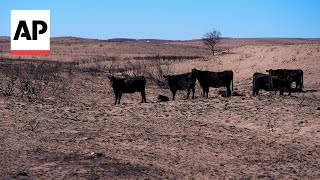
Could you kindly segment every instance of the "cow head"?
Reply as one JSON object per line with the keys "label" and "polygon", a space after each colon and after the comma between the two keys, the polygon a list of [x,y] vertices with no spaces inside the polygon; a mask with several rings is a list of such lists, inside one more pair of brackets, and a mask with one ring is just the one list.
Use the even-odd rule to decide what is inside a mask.
{"label": "cow head", "polygon": [[158,81],[158,85],[164,87],[166,87],[166,89],[169,85],[169,79],[171,79],[171,76],[169,75],[163,75],[164,81]]}
{"label": "cow head", "polygon": [[113,85],[115,78],[114,76],[108,76],[108,77],[110,81],[110,85],[113,86]]}
{"label": "cow head", "polygon": [[270,69],[265,71],[268,72],[270,74],[272,74],[273,69]]}
{"label": "cow head", "polygon": [[192,71],[192,73],[195,73],[199,71],[200,70],[198,70],[195,68],[193,68]]}
{"label": "cow head", "polygon": [[200,71],[195,68],[193,68],[189,76],[187,77],[190,78],[194,77],[198,74],[196,73]]}

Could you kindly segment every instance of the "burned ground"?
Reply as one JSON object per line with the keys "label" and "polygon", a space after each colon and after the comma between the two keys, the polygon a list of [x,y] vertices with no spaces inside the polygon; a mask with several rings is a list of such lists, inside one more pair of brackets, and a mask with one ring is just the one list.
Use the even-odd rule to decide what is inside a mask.
{"label": "burned ground", "polygon": [[[280,45],[266,46],[258,44],[231,49],[225,54],[219,54],[213,58],[206,55],[206,50],[188,55],[204,56],[204,59],[190,59],[168,62],[172,64],[174,73],[186,72],[194,68],[214,71],[228,69],[234,70],[235,88],[244,95],[225,98],[218,96],[219,89],[210,88],[209,99],[202,99],[200,85],[196,85],[196,99],[182,100],[187,92],[178,92],[175,101],[156,103],[158,94],[170,95],[170,90],[159,88],[156,84],[148,83],[146,90],[148,103],[139,104],[140,94],[124,95],[120,105],[113,106],[114,96],[107,77],[109,73],[108,69],[93,73],[82,71],[82,65],[71,69],[72,75],[68,76],[68,68],[62,72],[62,77],[68,80],[68,91],[65,96],[57,97],[46,91],[42,98],[31,101],[17,94],[10,96],[0,95],[0,179],[20,178],[27,179],[49,178],[54,179],[70,179],[117,178],[121,179],[148,178],[190,178],[194,177],[215,179],[222,178],[240,179],[244,178],[259,179],[316,179],[320,177],[320,142],[320,118],[319,83],[320,68],[318,61],[320,57],[317,44]],[[255,97],[251,95],[252,74],[257,71],[263,72],[271,68],[299,68],[305,71],[305,93],[294,93],[290,96],[271,95],[263,90],[260,95]],[[74,43],[64,39],[65,46],[72,48]],[[158,43],[163,52],[170,45]],[[131,58],[127,55],[116,56],[125,61]],[[65,58],[75,61],[76,53],[69,56]],[[147,56],[157,55],[155,49],[149,49],[151,53]],[[22,57],[13,63],[25,63]],[[113,52],[124,51],[115,46]],[[183,52],[187,50],[184,44],[179,51]],[[136,56],[146,56],[141,54],[129,51]],[[110,67],[108,61],[100,64],[106,63],[106,67]],[[169,52],[170,55],[182,55]],[[59,57],[53,54],[52,59]],[[1,78],[3,83],[4,77],[2,73]],[[87,46],[93,51],[94,47]],[[180,47],[178,42],[175,47]],[[163,60],[163,64],[169,63]],[[87,66],[97,65],[93,63]]]}

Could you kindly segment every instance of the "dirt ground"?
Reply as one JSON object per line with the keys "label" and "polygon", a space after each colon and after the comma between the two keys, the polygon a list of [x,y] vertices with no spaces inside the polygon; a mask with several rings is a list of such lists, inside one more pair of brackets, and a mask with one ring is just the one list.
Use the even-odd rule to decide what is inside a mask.
{"label": "dirt ground", "polygon": [[[153,84],[148,84],[146,91],[148,103],[140,103],[140,94],[124,94],[120,105],[114,105],[114,96],[107,77],[109,73],[103,72],[93,75],[79,71],[75,71],[69,85],[68,99],[61,99],[49,96],[41,100],[30,102],[19,95],[7,96],[0,95],[0,179],[165,179],[187,179],[191,178],[202,179],[320,179],[320,64],[319,40],[311,39],[281,40],[259,39],[241,42],[236,39],[226,41],[216,57],[209,56],[210,52],[197,41],[180,42],[112,42],[72,38],[53,39],[52,55],[41,59],[65,62],[98,58],[106,56],[117,56],[129,59],[134,56],[161,55],[174,55],[203,56],[203,59],[192,59],[166,62],[172,64],[174,73],[188,72],[193,68],[215,71],[230,69],[234,71],[234,89],[244,96],[220,97],[217,89],[211,87],[208,99],[202,99],[200,85],[196,85],[196,99],[183,100],[187,92],[179,91],[175,101],[156,103],[157,95],[162,94],[171,97],[169,90],[160,88]],[[260,96],[252,96],[251,87],[253,72],[263,72],[271,68],[304,69],[304,92],[290,95],[271,95],[263,90]],[[0,45],[4,49],[10,47],[6,39],[2,39]],[[3,53],[1,62],[10,58],[9,54]],[[22,63],[26,57],[15,58],[15,62]]]}

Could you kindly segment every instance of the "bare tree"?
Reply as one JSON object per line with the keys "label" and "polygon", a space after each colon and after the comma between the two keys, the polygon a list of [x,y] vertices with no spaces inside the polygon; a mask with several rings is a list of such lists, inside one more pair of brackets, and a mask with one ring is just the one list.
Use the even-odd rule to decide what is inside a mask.
{"label": "bare tree", "polygon": [[221,36],[221,35],[220,31],[214,30],[209,32],[208,32],[204,35],[202,39],[204,44],[210,48],[212,52],[212,54],[214,57],[215,45],[220,42]]}

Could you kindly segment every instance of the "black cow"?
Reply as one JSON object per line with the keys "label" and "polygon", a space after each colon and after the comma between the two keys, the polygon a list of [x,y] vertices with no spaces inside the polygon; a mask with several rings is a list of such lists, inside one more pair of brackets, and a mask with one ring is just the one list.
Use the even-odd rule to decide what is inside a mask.
{"label": "black cow", "polygon": [[284,92],[288,92],[288,93],[290,96],[292,91],[291,87],[292,82],[293,84],[293,79],[292,81],[291,77],[287,77],[283,78],[275,76],[271,76],[272,80],[272,86],[273,86],[272,88],[275,92],[276,95],[277,91],[279,91],[281,96]]}
{"label": "black cow", "polygon": [[188,91],[186,99],[188,99],[190,94],[190,90],[192,90],[193,96],[192,94],[192,99],[194,99],[195,88],[196,78],[192,76],[191,77],[191,73],[183,73],[185,74],[171,75],[163,75],[163,76],[166,80],[170,90],[172,92],[173,98],[172,98],[174,101],[177,90],[186,90]]}
{"label": "black cow", "polygon": [[264,74],[256,72],[256,73],[253,74],[253,95],[257,95],[259,94],[259,90],[272,91],[273,87],[272,83],[272,79],[271,75],[267,74]]}
{"label": "black cow", "polygon": [[195,69],[192,69],[192,75],[190,76],[195,76],[198,80],[203,90],[203,97],[204,97],[208,98],[209,88],[210,87],[218,88],[221,87],[225,87],[227,88],[227,92],[226,96],[229,97],[231,96],[231,87],[229,86],[232,86],[232,92],[233,90],[233,72],[231,71],[214,72],[208,71],[203,71]]}
{"label": "black cow", "polygon": [[283,79],[290,78],[291,78],[294,83],[295,81],[296,86],[295,90],[298,91],[296,90],[302,91],[303,85],[303,70],[299,69],[278,69],[274,70],[270,69],[265,71],[271,75],[276,76],[277,76]]}
{"label": "black cow", "polygon": [[292,80],[290,77],[282,78],[277,76],[273,76],[268,74],[257,73],[257,72],[253,74],[253,95],[257,95],[259,94],[259,90],[271,91],[275,91],[275,95],[278,90],[280,93],[280,95],[283,95],[283,92],[288,91],[290,96],[291,94],[291,85],[293,81]]}
{"label": "black cow", "polygon": [[113,76],[109,76],[110,82],[114,92],[115,96],[115,106],[117,103],[120,104],[121,97],[123,93],[128,93],[141,92],[141,94],[142,98],[141,103],[146,102],[146,96],[145,91],[146,81],[145,77],[141,76],[134,77],[128,78],[118,78]]}
{"label": "black cow", "polygon": [[169,98],[168,97],[163,95],[159,95],[157,99],[157,102],[165,102],[169,101]]}

